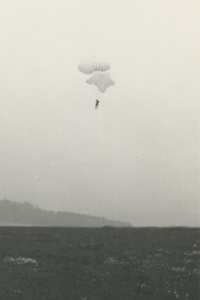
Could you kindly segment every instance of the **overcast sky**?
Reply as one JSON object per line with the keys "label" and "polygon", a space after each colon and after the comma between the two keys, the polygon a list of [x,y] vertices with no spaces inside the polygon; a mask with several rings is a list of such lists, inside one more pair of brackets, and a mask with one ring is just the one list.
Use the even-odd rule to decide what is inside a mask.
{"label": "overcast sky", "polygon": [[[0,7],[0,163],[0,199],[6,198],[10,200],[22,202],[27,201],[42,208],[68,211],[105,217],[111,219],[128,221],[137,226],[200,225],[199,184],[199,50],[199,0],[75,0],[0,0]],[[106,58],[111,64],[110,74],[116,84],[99,96],[100,104],[98,110],[94,109],[96,95],[92,87],[85,82],[90,77],[78,71],[79,61],[86,56],[94,56]]]}

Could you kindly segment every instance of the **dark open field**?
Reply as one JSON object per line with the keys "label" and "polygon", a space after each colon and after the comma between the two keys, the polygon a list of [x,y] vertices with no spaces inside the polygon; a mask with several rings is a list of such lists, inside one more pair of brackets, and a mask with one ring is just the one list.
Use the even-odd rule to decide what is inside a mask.
{"label": "dark open field", "polygon": [[178,228],[163,229],[149,228],[94,228],[50,228],[0,227],[0,300],[20,299],[27,300],[101,300],[128,300],[135,299],[139,300],[146,299],[160,300],[169,299],[200,299],[199,285],[200,267],[200,229]]}

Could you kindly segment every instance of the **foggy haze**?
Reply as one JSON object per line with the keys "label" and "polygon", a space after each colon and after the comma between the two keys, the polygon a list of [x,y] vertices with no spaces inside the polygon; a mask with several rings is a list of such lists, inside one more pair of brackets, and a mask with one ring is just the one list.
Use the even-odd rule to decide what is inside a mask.
{"label": "foggy haze", "polygon": [[[93,215],[111,219],[131,222],[133,226],[200,226],[199,187],[199,42],[198,30],[199,18],[198,13],[199,1],[171,0],[167,1],[127,0],[123,1],[61,0],[37,1],[25,0],[1,0],[0,7],[0,88],[1,92],[0,111],[0,199],[6,198],[13,201],[28,202],[48,210],[65,211]],[[90,77],[78,71],[79,61],[85,56],[106,57],[111,65],[110,73],[116,84],[99,97],[100,103],[98,109],[94,109],[96,96],[91,86],[85,82]]]}

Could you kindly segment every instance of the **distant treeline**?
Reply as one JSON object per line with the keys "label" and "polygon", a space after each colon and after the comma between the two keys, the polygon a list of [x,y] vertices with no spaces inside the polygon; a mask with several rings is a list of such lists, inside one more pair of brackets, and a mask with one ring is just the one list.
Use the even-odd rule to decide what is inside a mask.
{"label": "distant treeline", "polygon": [[22,203],[10,201],[10,200],[5,199],[0,201],[0,223],[10,225],[8,224],[13,224],[37,226],[61,226],[68,227],[66,226],[73,227],[101,227],[105,226],[130,227],[131,225],[130,223],[108,220],[104,218],[68,212],[59,212],[43,210],[37,206],[33,206],[31,203],[27,202]]}

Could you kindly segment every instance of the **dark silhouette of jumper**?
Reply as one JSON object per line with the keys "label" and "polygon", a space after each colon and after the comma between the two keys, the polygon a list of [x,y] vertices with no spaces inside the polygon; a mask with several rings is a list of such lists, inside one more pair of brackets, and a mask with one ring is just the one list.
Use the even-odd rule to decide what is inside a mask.
{"label": "dark silhouette of jumper", "polygon": [[98,99],[96,100],[95,109],[97,109],[100,101]]}

